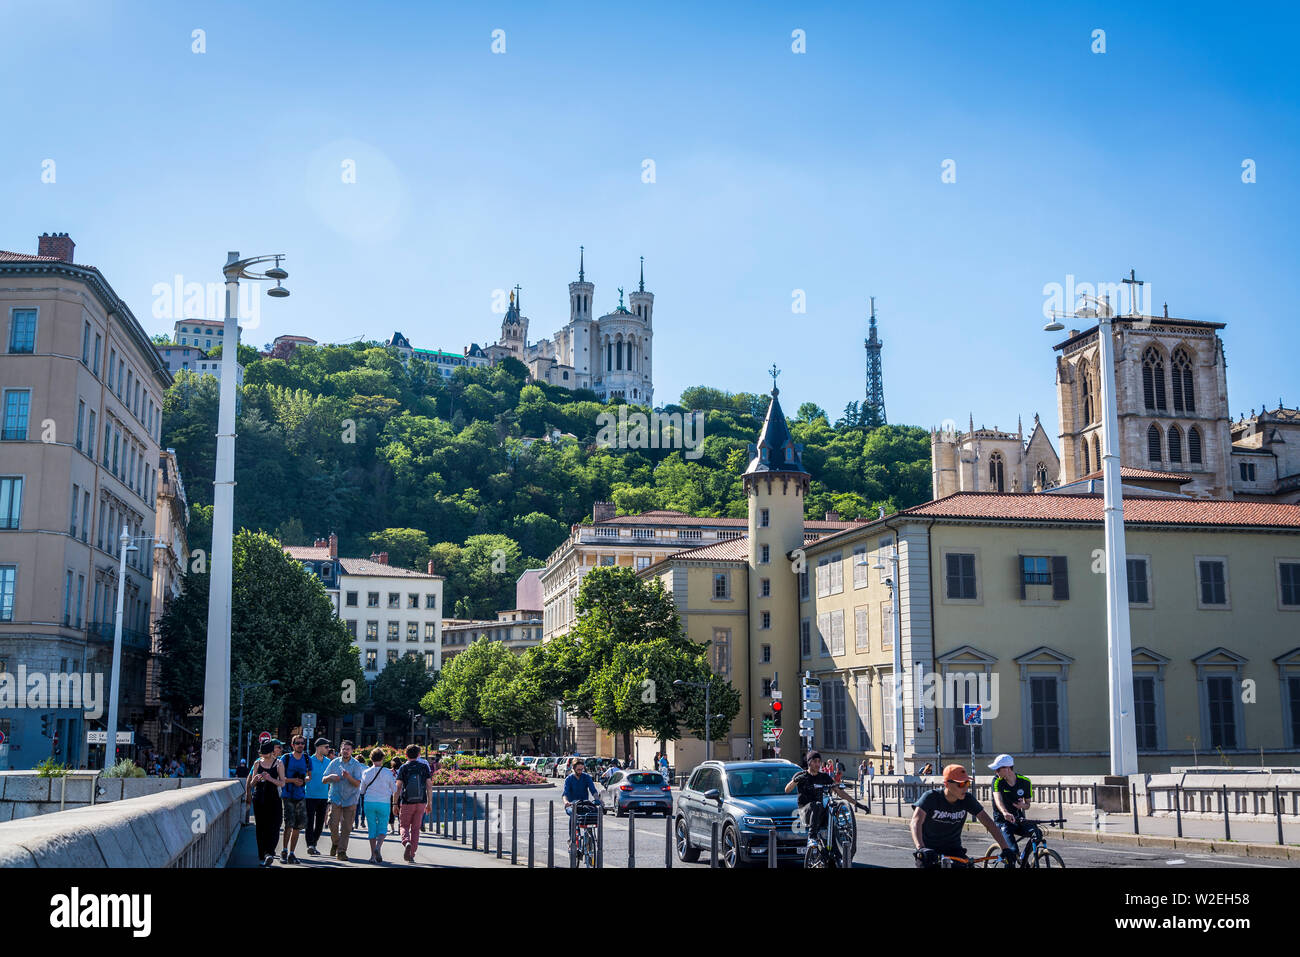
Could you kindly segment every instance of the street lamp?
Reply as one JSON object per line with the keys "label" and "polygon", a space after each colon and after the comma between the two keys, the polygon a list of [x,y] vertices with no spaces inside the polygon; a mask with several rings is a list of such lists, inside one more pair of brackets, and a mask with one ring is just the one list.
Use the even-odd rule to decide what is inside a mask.
{"label": "street lamp", "polygon": [[139,546],[132,543],[151,541],[153,536],[132,537],[124,524],[119,540],[119,570],[116,603],[114,637],[110,681],[110,693],[106,732],[104,765],[106,769],[116,762],[116,745],[119,710],[119,687],[123,632],[124,600],[126,581],[126,560],[128,551],[139,551]]}
{"label": "street lamp", "polygon": [[[278,687],[281,682],[277,679],[273,679],[266,682],[253,682],[241,683],[239,686],[239,712],[238,727],[236,743],[241,749],[244,747],[243,742],[244,693],[246,688],[263,686]],[[245,753],[243,757],[247,758],[250,756]]]}
{"label": "street lamp", "polygon": [[[237,316],[239,279],[274,280],[277,286],[267,292],[278,299],[290,295],[280,282],[289,275],[279,266],[284,254],[239,259],[239,252],[230,252],[223,270],[225,282],[225,310],[213,506],[212,543],[204,699],[201,777],[225,778],[227,773],[230,696],[231,612],[233,573],[233,513],[236,386],[239,330]],[[251,268],[273,260],[275,266],[262,272]]]}
{"label": "street lamp", "polygon": [[705,757],[706,761],[711,759],[711,720],[712,716],[710,704],[711,684],[711,676],[707,682],[699,682],[677,679],[673,681],[673,686],[688,686],[705,689],[705,746],[706,750]]}
{"label": "street lamp", "polygon": [[[1099,376],[1102,386],[1103,441],[1102,469],[1106,568],[1106,608],[1109,664],[1108,675],[1111,774],[1119,777],[1138,773],[1135,726],[1132,720],[1133,707],[1132,651],[1128,605],[1126,549],[1119,453],[1119,437],[1111,308],[1106,298],[1082,296],[1084,307],[1076,309],[1075,316],[1097,318],[1099,346]],[[1043,327],[1045,332],[1058,332],[1065,328],[1054,313],[1052,320]],[[1130,301],[1130,315],[1134,314],[1134,304]],[[1096,309],[1086,308],[1090,302]]]}

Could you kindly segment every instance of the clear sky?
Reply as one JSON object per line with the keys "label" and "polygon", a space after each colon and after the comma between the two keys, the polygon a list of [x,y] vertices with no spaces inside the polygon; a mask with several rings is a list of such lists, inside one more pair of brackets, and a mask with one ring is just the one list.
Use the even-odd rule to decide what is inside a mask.
{"label": "clear sky", "polygon": [[[1132,267],[1173,315],[1224,322],[1232,412],[1300,399],[1295,290],[1300,152],[1295,6],[1171,3],[588,4],[12,2],[0,0],[0,77],[7,92],[0,152],[0,248],[33,252],[40,231],[69,231],[80,261],[99,266],[151,332],[171,331],[171,320],[154,317],[156,283],[219,281],[226,251],[287,253],[292,298],[261,301],[260,325],[245,340],[259,346],[284,332],[332,341],[406,334],[416,346],[454,350],[498,336],[493,292],[519,284],[534,340],[567,320],[567,291],[583,244],[598,315],[616,306],[618,285],[634,288],[640,255],[655,302],[656,399],[671,402],[689,384],[759,392],[774,360],[790,407],[813,400],[834,414],[863,393],[867,297],[877,296],[889,419],[928,427],[950,419],[1007,428],[1038,411],[1055,440],[1052,336],[1041,331],[1046,283],[1119,281]],[[1254,160],[1257,183],[1241,182],[1245,159]],[[794,30],[805,30],[806,53],[792,52]],[[944,160],[955,162],[956,182],[941,182]],[[791,311],[796,289],[806,294],[807,312]],[[505,53],[493,53],[493,30],[504,30]],[[1105,30],[1105,53],[1092,52],[1096,30]],[[355,162],[356,183],[343,183],[346,160]],[[654,160],[654,183],[643,182],[644,160]],[[207,52],[192,52],[201,29]]]}

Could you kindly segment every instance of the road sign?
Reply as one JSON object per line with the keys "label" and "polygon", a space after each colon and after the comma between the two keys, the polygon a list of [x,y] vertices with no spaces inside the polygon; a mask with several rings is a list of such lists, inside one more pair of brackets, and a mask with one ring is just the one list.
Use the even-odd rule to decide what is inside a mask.
{"label": "road sign", "polygon": [[314,729],[317,723],[317,715],[314,713],[302,713],[300,723],[303,729],[311,728]]}
{"label": "road sign", "polygon": [[799,725],[801,733],[806,733],[811,734],[814,729],[814,721],[809,719],[804,719],[800,721]]}
{"label": "road sign", "polygon": [[764,732],[762,738],[765,743],[774,743],[777,739],[774,733],[768,732]]}
{"label": "road sign", "polygon": [[819,701],[821,698],[819,687],[803,687],[801,691],[802,700],[806,701]]}
{"label": "road sign", "polygon": [[772,696],[773,700],[782,700],[782,692],[778,690],[772,690]]}
{"label": "road sign", "polygon": [[264,743],[271,740],[272,736],[269,731],[262,731],[259,736],[259,743]]}
{"label": "road sign", "polygon": [[[103,731],[87,730],[86,737],[87,744],[106,744],[107,736],[107,731]],[[117,735],[117,745],[134,744],[134,732],[118,730]]]}
{"label": "road sign", "polygon": [[821,683],[821,679],[816,677],[811,676],[811,674],[806,674],[801,680],[801,685],[805,687],[818,687]]}
{"label": "road sign", "polygon": [[822,711],[820,702],[807,702],[803,710],[803,716],[806,718],[821,718]]}
{"label": "road sign", "polygon": [[3,745],[6,740],[6,737],[3,731],[0,731],[0,745]]}
{"label": "road sign", "polygon": [[963,724],[969,726],[982,726],[983,722],[981,705],[963,705]]}
{"label": "road sign", "polygon": [[781,728],[773,728],[775,739],[778,743],[781,740],[783,729]]}

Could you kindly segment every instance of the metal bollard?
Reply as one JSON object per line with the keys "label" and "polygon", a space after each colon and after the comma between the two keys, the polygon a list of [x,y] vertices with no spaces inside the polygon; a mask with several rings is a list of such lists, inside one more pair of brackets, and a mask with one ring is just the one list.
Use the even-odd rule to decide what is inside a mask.
{"label": "metal bollard", "polygon": [[1179,785],[1174,785],[1174,794],[1176,807],[1177,835],[1180,839],[1183,835],[1181,813],[1181,797],[1180,793],[1181,789]]}
{"label": "metal bollard", "polygon": [[603,868],[603,852],[604,848],[603,835],[603,828],[604,812],[603,807],[598,806],[597,844],[596,851],[596,865],[597,869]]}
{"label": "metal bollard", "polygon": [[[472,849],[478,851],[478,826],[477,803],[477,792],[473,793],[473,806],[472,810],[473,824],[473,842]],[[485,844],[488,838],[486,831],[486,821],[485,823]]]}
{"label": "metal bollard", "polygon": [[1062,822],[1058,825],[1058,829],[1064,830],[1063,799],[1063,790],[1059,782],[1057,786],[1058,802],[1058,819]]}
{"label": "metal bollard", "polygon": [[516,795],[512,799],[512,842],[511,861],[512,865],[517,863],[517,841],[518,819],[518,799]]}
{"label": "metal bollard", "polygon": [[529,826],[528,831],[529,835],[528,858],[528,869],[534,868],[534,843],[535,839],[534,830],[534,805],[535,799],[529,798]]}
{"label": "metal bollard", "polygon": [[773,869],[778,867],[777,837],[777,828],[774,824],[770,830],[768,850],[768,868]]}
{"label": "metal bollard", "polygon": [[1230,824],[1228,802],[1227,786],[1223,784],[1221,792],[1221,804],[1224,816],[1225,840],[1231,840]]}
{"label": "metal bollard", "polygon": [[897,803],[897,814],[901,819],[902,815],[901,805],[902,803],[902,786],[896,783]]}
{"label": "metal bollard", "polygon": [[555,806],[553,802],[548,802],[548,844],[547,865],[548,870],[554,868],[554,814]]}
{"label": "metal bollard", "polygon": [[668,870],[672,868],[672,862],[674,839],[674,827],[673,818],[671,813],[665,816],[666,826],[665,859],[665,866]]}
{"label": "metal bollard", "polygon": [[454,788],[447,793],[448,829],[450,838],[454,842],[458,835],[458,831],[456,813],[458,806],[455,796]]}
{"label": "metal bollard", "polygon": [[628,816],[628,869],[635,869],[635,809],[629,807]]}
{"label": "metal bollard", "polygon": [[1134,834],[1139,834],[1139,821],[1136,794],[1136,785],[1131,783],[1131,806],[1132,810]]}
{"label": "metal bollard", "polygon": [[1274,804],[1277,829],[1277,841],[1279,845],[1283,845],[1283,834],[1282,815],[1280,797],[1280,789],[1278,785],[1274,786]]}
{"label": "metal bollard", "polygon": [[496,855],[498,860],[502,859],[503,854],[502,837],[503,799],[503,795],[498,796],[496,827],[497,851]]}
{"label": "metal bollard", "polygon": [[461,842],[463,846],[467,844],[468,838],[469,825],[468,820],[465,815],[469,813],[468,803],[469,797],[469,792],[462,790],[459,802],[459,809],[461,817],[460,822],[460,830]]}
{"label": "metal bollard", "polygon": [[718,853],[719,831],[718,824],[715,820],[711,826],[710,868],[718,868]]}

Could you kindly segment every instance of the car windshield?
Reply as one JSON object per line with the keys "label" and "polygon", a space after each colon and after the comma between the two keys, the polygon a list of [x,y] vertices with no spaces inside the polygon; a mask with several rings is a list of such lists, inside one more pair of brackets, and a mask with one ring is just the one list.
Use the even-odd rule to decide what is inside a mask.
{"label": "car windshield", "polygon": [[732,797],[751,797],[783,794],[785,787],[800,769],[793,765],[766,767],[747,767],[727,771],[728,789]]}
{"label": "car windshield", "polygon": [[663,776],[659,773],[645,772],[636,772],[628,775],[627,778],[628,783],[638,786],[652,786],[659,787],[663,786],[664,782]]}

